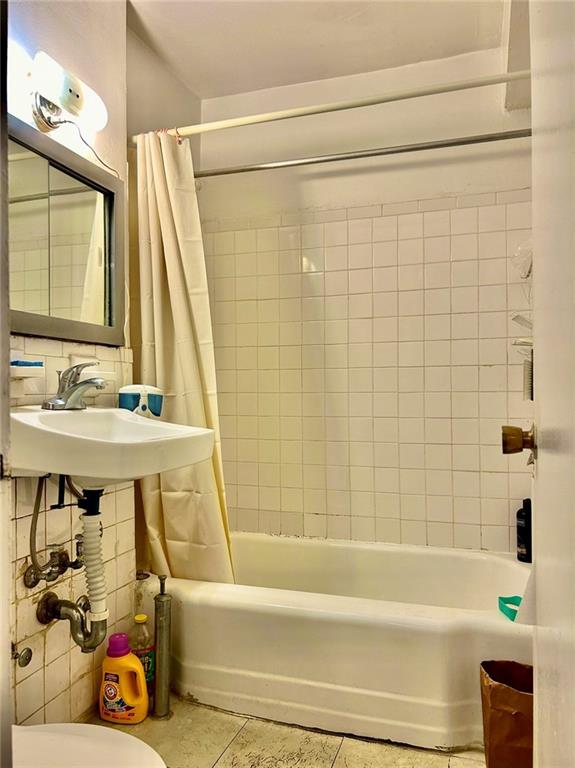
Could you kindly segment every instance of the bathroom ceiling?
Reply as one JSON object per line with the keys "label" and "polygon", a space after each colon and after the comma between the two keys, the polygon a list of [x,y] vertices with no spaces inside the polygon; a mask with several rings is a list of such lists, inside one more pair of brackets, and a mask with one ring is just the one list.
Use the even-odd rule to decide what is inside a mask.
{"label": "bathroom ceiling", "polygon": [[130,0],[128,24],[172,69],[190,89],[202,98],[207,98],[394,67],[496,47],[500,44],[504,0],[381,0],[374,2],[327,0],[268,0],[264,2],[215,0]]}

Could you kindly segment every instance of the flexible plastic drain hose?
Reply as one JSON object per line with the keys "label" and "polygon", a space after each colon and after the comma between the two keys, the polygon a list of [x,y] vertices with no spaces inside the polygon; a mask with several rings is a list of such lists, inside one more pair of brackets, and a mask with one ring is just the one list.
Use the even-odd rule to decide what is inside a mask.
{"label": "flexible plastic drain hose", "polygon": [[107,592],[106,588],[100,528],[101,520],[100,515],[92,515],[82,514],[85,575],[87,587],[87,593],[90,604],[90,619],[94,622],[108,618],[106,602]]}

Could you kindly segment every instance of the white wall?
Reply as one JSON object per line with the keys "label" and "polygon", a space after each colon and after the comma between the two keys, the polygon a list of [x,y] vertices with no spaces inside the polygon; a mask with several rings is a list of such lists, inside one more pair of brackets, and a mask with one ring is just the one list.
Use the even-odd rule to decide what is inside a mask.
{"label": "white wall", "polygon": [[[0,535],[2,539],[0,545],[0,595],[2,602],[0,613],[0,645],[1,649],[0,668],[0,763],[10,765],[12,756],[11,743],[11,726],[13,715],[13,704],[10,684],[12,672],[12,661],[10,657],[11,625],[11,607],[8,600],[12,587],[11,556],[11,545],[9,513],[12,503],[12,486],[9,479],[0,479]],[[9,286],[9,272],[7,238],[4,233],[0,241],[0,453],[5,461],[9,461],[9,404],[8,400],[9,374],[8,368],[9,354],[9,316],[7,299]],[[4,232],[8,221],[8,190],[6,181],[8,146],[6,131],[6,87],[4,79],[0,86],[0,145],[3,155],[0,159],[0,226]],[[0,6],[0,65],[4,70],[6,66],[7,52],[7,5]]]}
{"label": "white wall", "polygon": [[[68,622],[62,621],[46,627],[36,620],[36,605],[43,591],[56,589],[60,597],[75,600],[86,591],[84,571],[70,571],[49,586],[43,581],[36,589],[28,590],[21,579],[29,563],[29,533],[36,487],[35,478],[19,478],[12,483],[12,584],[11,607],[13,612],[12,639],[19,650],[29,646],[33,651],[33,660],[27,668],[14,667],[14,710],[16,723],[69,722],[84,715],[97,700],[97,684],[101,678],[101,665],[105,651],[105,643],[93,654],[83,654],[71,639]],[[13,388],[11,402],[13,406],[38,404],[56,391],[56,371],[79,360],[100,360],[100,371],[115,373],[115,384],[109,384],[105,393],[94,398],[93,404],[111,408],[116,402],[115,393],[120,386],[131,383],[132,350],[41,339],[12,336],[11,358],[39,360],[44,362],[45,376],[25,382],[21,392]],[[103,553],[109,610],[108,633],[128,630],[132,623],[135,576],[134,484],[126,483],[114,488],[109,488],[101,503],[103,531]],[[48,483],[40,511],[37,537],[40,561],[47,561],[46,544],[62,543],[72,558],[76,557],[74,535],[80,531],[80,510],[76,507],[49,509],[58,495],[53,477]],[[70,494],[66,491],[66,504],[73,503]]]}
{"label": "white wall", "polygon": [[[171,128],[201,122],[201,103],[199,98],[182,83],[161,58],[156,55],[134,32],[128,29],[127,40],[127,92],[128,136],[164,128]],[[199,160],[199,140],[193,144],[195,157]]]}
{"label": "white wall", "polygon": [[[264,214],[295,209],[358,206],[376,201],[387,202],[530,186],[529,141],[519,140],[498,145],[433,151],[425,154],[340,163],[286,171],[276,171],[201,180],[200,208],[205,218],[245,216],[255,209]],[[511,129],[529,125],[528,112],[507,113],[504,109],[505,86],[493,86],[474,90],[331,114],[206,134],[202,136],[201,169],[298,157]],[[202,104],[202,121],[365,96],[505,71],[505,54],[498,49],[388,70],[206,100]]]}
{"label": "white wall", "polygon": [[[121,177],[126,177],[126,8],[124,3],[113,0],[91,0],[80,2],[44,2],[40,0],[11,0],[9,15],[9,37],[27,51],[32,58],[39,49],[44,51],[96,91],[105,103],[108,113],[108,124],[95,138],[95,147],[106,162],[118,170]],[[73,126],[63,126],[50,136],[92,161],[94,156],[79,140]],[[33,124],[30,113],[24,114],[19,110],[18,116]],[[14,113],[14,105],[9,102],[8,109]],[[9,79],[12,66],[9,60]]]}
{"label": "white wall", "polygon": [[535,348],[537,400],[537,430],[539,454],[536,481],[535,537],[537,622],[535,644],[536,689],[535,694],[535,766],[542,768],[569,768],[573,765],[575,749],[575,552],[573,544],[575,536],[575,410],[574,406],[575,368],[574,308],[575,304],[574,218],[575,202],[575,69],[572,43],[575,38],[575,4],[538,2],[531,3],[533,83],[533,171],[535,256],[534,271]]}
{"label": "white wall", "polygon": [[[126,5],[114,0],[91,0],[80,2],[48,2],[25,0],[12,0],[10,7],[10,36],[32,57],[37,50],[43,50],[82,79],[102,97],[108,110],[108,125],[95,137],[95,145],[104,160],[118,170],[122,179],[126,177]],[[12,534],[12,637],[18,648],[32,647],[34,654],[32,663],[24,669],[15,668],[14,707],[17,722],[31,724],[66,721],[79,717],[94,704],[104,645],[93,655],[81,654],[79,648],[73,646],[66,621],[47,628],[37,622],[35,615],[36,602],[45,584],[32,591],[23,587],[22,574],[29,559],[27,539],[32,511],[33,486],[29,478],[13,481]],[[62,342],[57,340],[11,336],[12,357],[43,360],[46,376],[11,388],[12,405],[39,403],[56,389],[56,370],[83,360],[100,359],[102,370],[116,373],[115,384],[96,400],[100,405],[113,406],[116,388],[131,382],[132,350]],[[107,494],[103,501],[104,547],[110,612],[109,631],[125,631],[132,614],[135,564],[133,487],[126,485]],[[47,491],[40,517],[38,539],[40,543],[63,542],[73,558],[73,538],[78,529],[78,509],[48,510],[54,492],[52,488]],[[76,599],[85,589],[83,574],[69,572],[56,585],[61,596]],[[97,162],[89,150],[79,143],[75,133],[62,126],[50,136],[92,161]],[[29,113],[19,114],[32,124]]]}
{"label": "white wall", "polygon": [[[224,453],[232,524],[244,530],[506,550],[514,548],[514,512],[531,487],[523,456],[511,462],[499,452],[500,426],[507,421],[524,424],[531,410],[521,399],[521,363],[510,342],[521,330],[508,321],[512,310],[529,311],[524,289],[507,259],[530,235],[530,145],[523,140],[494,145],[428,152],[423,154],[201,180],[199,196],[209,258]],[[478,90],[201,136],[202,169],[504,130],[529,124],[529,114],[504,111],[505,85]],[[203,101],[202,121],[368,95],[504,71],[504,52],[496,50],[384,71]]]}
{"label": "white wall", "polygon": [[236,219],[204,234],[210,279],[225,475],[231,526],[237,530],[508,551],[515,547],[515,513],[531,489],[526,457],[501,455],[501,425],[509,422],[527,428],[532,405],[522,400],[522,360],[511,340],[524,331],[508,319],[513,311],[529,311],[528,290],[510,259],[519,245],[530,239],[529,189],[508,191],[285,215],[279,220]]}

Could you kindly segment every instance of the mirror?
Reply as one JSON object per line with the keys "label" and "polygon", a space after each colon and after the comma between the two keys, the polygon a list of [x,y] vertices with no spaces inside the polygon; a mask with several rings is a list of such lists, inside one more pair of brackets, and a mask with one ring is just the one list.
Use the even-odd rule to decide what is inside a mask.
{"label": "mirror", "polygon": [[123,294],[122,267],[123,215],[123,187],[122,182],[28,126],[15,121],[11,125],[8,146],[10,297],[13,332],[90,342],[121,345],[123,341]]}
{"label": "mirror", "polygon": [[104,258],[106,234],[105,229],[105,199],[103,194],[50,165],[47,160],[10,140],[8,144],[9,176],[9,242],[10,264],[10,305],[12,309],[103,325],[108,325],[108,304],[106,300],[107,266]]}

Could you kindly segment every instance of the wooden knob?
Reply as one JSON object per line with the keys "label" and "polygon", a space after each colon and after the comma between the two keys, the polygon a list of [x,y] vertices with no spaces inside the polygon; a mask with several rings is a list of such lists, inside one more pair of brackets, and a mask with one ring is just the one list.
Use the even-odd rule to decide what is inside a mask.
{"label": "wooden knob", "polygon": [[534,430],[525,431],[518,427],[507,425],[502,427],[502,452],[505,454],[513,454],[522,452],[524,450],[534,450],[535,446],[534,435]]}

